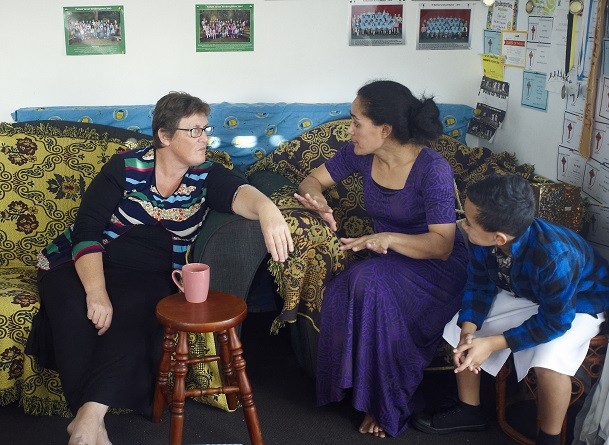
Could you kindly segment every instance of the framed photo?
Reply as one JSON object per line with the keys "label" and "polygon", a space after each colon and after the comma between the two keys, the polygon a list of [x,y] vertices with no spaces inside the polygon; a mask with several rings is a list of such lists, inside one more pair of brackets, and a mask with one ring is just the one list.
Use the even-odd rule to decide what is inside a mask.
{"label": "framed photo", "polygon": [[404,13],[404,0],[350,0],[349,15],[350,22],[349,43],[350,46],[368,46],[401,45],[405,44],[405,36],[403,27]]}
{"label": "framed photo", "polygon": [[196,6],[196,52],[254,51],[254,4],[202,4]]}
{"label": "framed photo", "polygon": [[471,5],[467,3],[453,2],[455,3],[438,3],[421,3],[419,6],[419,12],[417,50],[436,50],[469,49],[471,45],[470,31],[471,23]]}
{"label": "framed photo", "polygon": [[63,7],[66,53],[68,55],[125,54],[125,43],[124,10],[123,6],[85,6],[81,7]]}

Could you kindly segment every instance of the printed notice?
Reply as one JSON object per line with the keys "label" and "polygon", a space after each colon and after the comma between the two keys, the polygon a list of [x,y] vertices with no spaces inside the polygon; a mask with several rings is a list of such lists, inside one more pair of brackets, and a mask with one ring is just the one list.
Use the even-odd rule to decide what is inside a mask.
{"label": "printed notice", "polygon": [[501,36],[502,48],[501,53],[505,58],[505,65],[516,67],[525,68],[526,64],[526,49],[527,31],[502,31]]}

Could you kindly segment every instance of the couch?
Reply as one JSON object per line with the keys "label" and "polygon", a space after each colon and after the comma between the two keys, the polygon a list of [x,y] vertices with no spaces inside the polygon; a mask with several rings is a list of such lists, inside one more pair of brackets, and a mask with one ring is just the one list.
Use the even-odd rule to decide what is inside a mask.
{"label": "couch", "polygon": [[[57,120],[0,124],[0,238],[0,405],[18,401],[26,413],[44,415],[69,415],[56,372],[38,367],[36,361],[23,353],[32,319],[38,308],[34,266],[37,252],[73,221],[82,192],[101,166],[114,152],[149,145],[151,138],[139,132],[103,125]],[[211,287],[247,299],[261,274],[272,274],[283,306],[270,330],[276,332],[286,325],[290,330],[293,347],[302,366],[310,375],[314,375],[316,354],[317,324],[325,283],[344,266],[346,259],[338,249],[337,237],[316,216],[305,210],[292,196],[297,184],[312,169],[333,155],[336,149],[348,141],[348,119],[339,119],[324,123],[280,144],[278,148],[242,170],[236,169],[278,204],[291,227],[296,243],[296,251],[285,264],[270,262],[257,221],[211,211],[190,253],[190,261],[200,261],[212,265]],[[491,172],[518,172],[534,183],[547,183],[546,179],[536,176],[532,165],[519,165],[513,155],[506,153],[495,154],[484,148],[470,148],[448,135],[443,135],[433,146],[449,160],[455,173],[457,196],[455,206],[458,211],[467,184]],[[360,178],[350,177],[326,192],[330,203],[334,207],[340,233],[355,236],[370,232],[371,226],[362,206]],[[219,369],[204,365],[188,378],[201,387],[219,382]],[[208,337],[194,335],[190,340],[191,353],[210,352],[216,345]],[[208,150],[211,158],[233,169],[231,157],[223,151]],[[225,400],[211,397],[204,402],[226,409]]]}

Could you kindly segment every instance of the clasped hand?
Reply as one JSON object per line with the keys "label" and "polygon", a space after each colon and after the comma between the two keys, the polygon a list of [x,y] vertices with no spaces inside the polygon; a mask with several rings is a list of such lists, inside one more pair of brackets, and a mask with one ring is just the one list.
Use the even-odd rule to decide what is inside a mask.
{"label": "clasped hand", "polygon": [[487,360],[489,356],[493,351],[489,338],[475,338],[473,334],[465,334],[461,336],[459,344],[457,346],[453,351],[453,360],[455,367],[454,373],[458,373],[467,369],[476,374],[480,372],[482,363]]}

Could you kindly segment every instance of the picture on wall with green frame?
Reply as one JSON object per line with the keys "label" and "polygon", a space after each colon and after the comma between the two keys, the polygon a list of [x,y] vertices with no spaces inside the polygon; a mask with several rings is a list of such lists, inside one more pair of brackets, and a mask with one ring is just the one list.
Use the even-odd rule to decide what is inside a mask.
{"label": "picture on wall with green frame", "polygon": [[66,53],[68,55],[125,54],[124,6],[81,6],[79,7],[63,7]]}
{"label": "picture on wall with green frame", "polygon": [[254,47],[254,4],[198,4],[196,8],[196,52],[243,51],[253,51]]}

